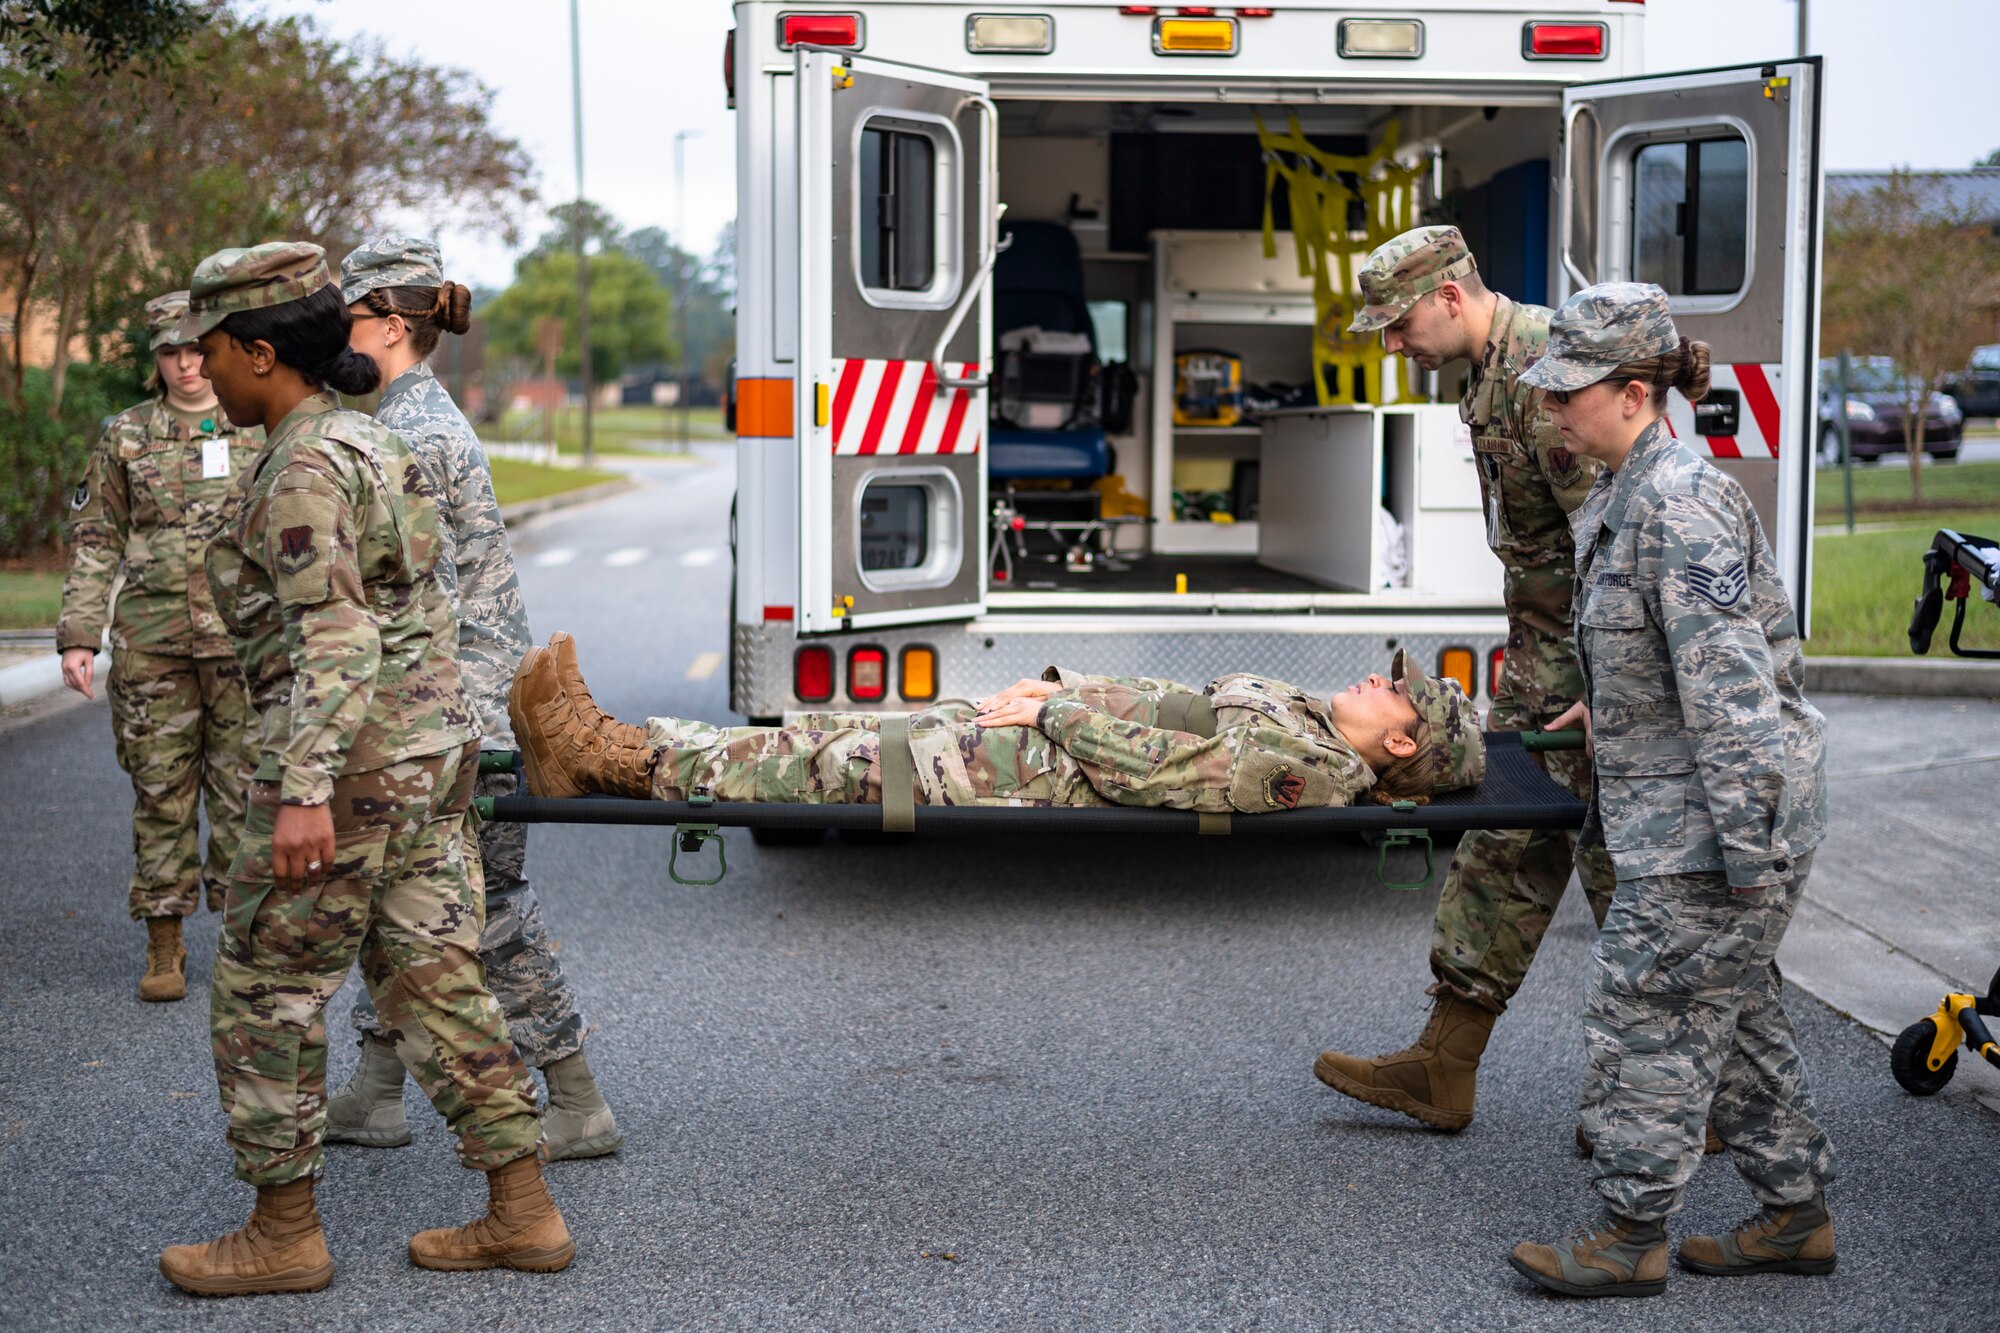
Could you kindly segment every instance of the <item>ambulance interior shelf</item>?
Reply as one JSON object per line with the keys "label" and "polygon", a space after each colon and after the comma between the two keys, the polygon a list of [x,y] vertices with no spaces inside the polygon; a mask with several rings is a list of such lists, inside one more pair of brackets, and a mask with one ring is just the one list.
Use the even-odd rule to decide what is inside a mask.
{"label": "ambulance interior shelf", "polygon": [[[713,883],[721,878],[683,877],[677,866],[680,853],[696,853],[724,827],[804,831],[832,829],[882,833],[969,834],[1115,833],[1223,836],[1358,834],[1379,841],[1378,875],[1386,888],[1421,888],[1434,872],[1433,834],[1455,835],[1474,829],[1572,829],[1581,827],[1588,807],[1553,781],[1531,758],[1531,752],[1582,748],[1582,731],[1486,733],[1487,769],[1479,788],[1440,795],[1427,804],[1361,805],[1238,816],[1140,808],[1090,807],[918,806],[909,801],[872,805],[689,801],[673,802],[610,798],[479,797],[474,803],[481,817],[503,822],[671,826],[676,832],[669,872],[678,883]],[[1387,854],[1400,846],[1423,849],[1425,878],[1413,881],[1390,878]],[[912,790],[908,781],[896,782],[896,747],[891,726],[885,725],[884,790]],[[490,751],[481,755],[481,772],[518,772],[516,751]]]}

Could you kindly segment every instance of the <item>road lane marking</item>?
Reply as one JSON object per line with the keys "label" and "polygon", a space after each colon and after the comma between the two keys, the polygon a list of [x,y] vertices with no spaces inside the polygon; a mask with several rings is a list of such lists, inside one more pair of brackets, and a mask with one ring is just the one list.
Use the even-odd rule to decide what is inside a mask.
{"label": "road lane marking", "polygon": [[699,568],[715,563],[721,554],[718,548],[694,548],[682,554],[680,565],[685,568]]}
{"label": "road lane marking", "polygon": [[603,562],[606,567],[617,568],[635,565],[645,560],[650,553],[647,547],[627,547],[615,551],[606,556]]}
{"label": "road lane marking", "polygon": [[692,681],[702,681],[711,678],[724,662],[724,655],[717,651],[706,651],[697,656],[686,672],[685,679]]}
{"label": "road lane marking", "polygon": [[536,567],[547,568],[563,566],[574,560],[578,553],[575,547],[556,547],[545,551],[534,557],[533,563]]}

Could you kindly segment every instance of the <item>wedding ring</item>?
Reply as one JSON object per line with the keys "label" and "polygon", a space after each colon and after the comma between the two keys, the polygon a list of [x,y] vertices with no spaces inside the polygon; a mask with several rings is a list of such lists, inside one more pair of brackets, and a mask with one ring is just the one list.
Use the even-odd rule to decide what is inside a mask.
{"label": "wedding ring", "polygon": [[317,860],[307,862],[306,868],[310,871],[319,871],[322,867],[322,863]]}

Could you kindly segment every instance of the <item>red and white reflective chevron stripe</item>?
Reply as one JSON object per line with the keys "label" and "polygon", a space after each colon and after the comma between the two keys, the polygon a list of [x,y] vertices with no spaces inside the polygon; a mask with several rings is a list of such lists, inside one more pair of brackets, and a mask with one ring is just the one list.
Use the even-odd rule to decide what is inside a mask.
{"label": "red and white reflective chevron stripe", "polygon": [[1775,364],[1742,363],[1711,366],[1711,389],[1735,390],[1739,398],[1737,434],[1726,436],[1696,434],[1694,406],[1677,391],[1668,394],[1667,417],[1671,431],[1694,451],[1718,458],[1777,458],[1781,436],[1780,394],[1782,390],[1782,366]]}
{"label": "red and white reflective chevron stripe", "polygon": [[[973,391],[961,388],[939,392],[931,363],[923,361],[860,359],[839,359],[834,362],[835,387],[832,404],[833,454],[839,456],[947,454],[978,453],[985,425],[983,410],[975,411]],[[961,363],[954,369],[957,377],[970,376],[977,363]]]}

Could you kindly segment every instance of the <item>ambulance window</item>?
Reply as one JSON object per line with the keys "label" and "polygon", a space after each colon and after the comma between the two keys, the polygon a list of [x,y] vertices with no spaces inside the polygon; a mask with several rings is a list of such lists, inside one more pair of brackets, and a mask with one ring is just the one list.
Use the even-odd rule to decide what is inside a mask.
{"label": "ambulance window", "polygon": [[885,291],[914,292],[930,288],[936,275],[936,147],[928,134],[870,126],[862,130],[858,167],[859,235],[861,279],[864,287]]}
{"label": "ambulance window", "polygon": [[1633,176],[1634,250],[1631,267],[1636,280],[1658,284],[1671,295],[1729,295],[1741,290],[1746,278],[1748,249],[1749,163],[1747,144],[1740,136],[1683,142],[1649,144],[1637,150]]}
{"label": "ambulance window", "polygon": [[862,571],[870,572],[922,569],[929,555],[930,487],[880,483],[867,486],[860,499],[859,546]]}

